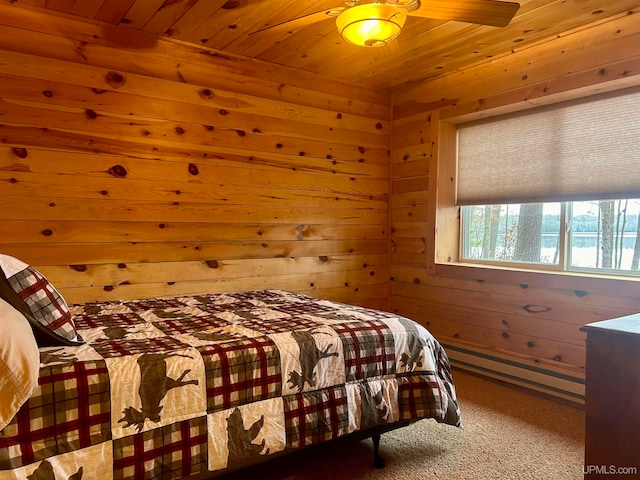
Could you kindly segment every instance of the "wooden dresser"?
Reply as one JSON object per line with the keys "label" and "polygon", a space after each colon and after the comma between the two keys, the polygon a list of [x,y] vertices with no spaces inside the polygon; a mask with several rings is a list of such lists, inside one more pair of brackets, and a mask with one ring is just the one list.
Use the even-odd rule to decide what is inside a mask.
{"label": "wooden dresser", "polygon": [[581,330],[587,332],[586,361],[586,392],[585,405],[586,425],[584,478],[589,480],[618,478],[623,479],[640,479],[640,314],[627,316],[585,325]]}

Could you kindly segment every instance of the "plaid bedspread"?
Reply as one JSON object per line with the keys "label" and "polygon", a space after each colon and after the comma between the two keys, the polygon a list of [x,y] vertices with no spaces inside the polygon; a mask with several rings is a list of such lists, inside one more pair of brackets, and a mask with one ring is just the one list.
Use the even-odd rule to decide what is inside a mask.
{"label": "plaid bedspread", "polygon": [[120,302],[90,303],[71,307],[78,330],[87,343],[76,347],[42,348],[39,389],[0,435],[0,479],[158,479],[181,478],[208,471],[222,471],[258,461],[272,454],[334,439],[352,432],[409,419],[429,418],[459,426],[459,411],[445,351],[425,328],[405,318],[385,312],[336,303],[278,290],[259,291]]}

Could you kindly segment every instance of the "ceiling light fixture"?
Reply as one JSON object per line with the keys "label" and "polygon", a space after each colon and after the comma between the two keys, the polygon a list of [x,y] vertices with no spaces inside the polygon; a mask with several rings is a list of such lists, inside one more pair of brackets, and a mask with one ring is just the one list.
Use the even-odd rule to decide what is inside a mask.
{"label": "ceiling light fixture", "polygon": [[371,3],[354,6],[346,9],[337,17],[336,22],[339,33],[348,42],[359,46],[372,47],[379,47],[385,45],[399,35],[406,19],[406,9],[383,3]]}

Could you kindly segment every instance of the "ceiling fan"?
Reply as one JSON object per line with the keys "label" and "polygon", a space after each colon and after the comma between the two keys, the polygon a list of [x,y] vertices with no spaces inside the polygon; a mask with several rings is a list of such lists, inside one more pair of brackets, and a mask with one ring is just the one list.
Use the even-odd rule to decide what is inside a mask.
{"label": "ceiling fan", "polygon": [[305,15],[280,24],[266,27],[255,32],[291,30],[330,18],[335,18],[339,33],[345,40],[356,45],[370,47],[377,47],[385,45],[399,35],[408,15],[418,17],[445,20],[450,20],[501,27],[507,26],[521,5],[511,1],[490,0],[344,0],[346,5]]}

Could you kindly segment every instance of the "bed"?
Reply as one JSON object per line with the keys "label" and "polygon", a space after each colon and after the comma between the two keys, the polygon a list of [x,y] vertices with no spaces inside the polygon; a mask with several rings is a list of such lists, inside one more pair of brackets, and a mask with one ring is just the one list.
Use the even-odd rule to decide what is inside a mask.
{"label": "bed", "polygon": [[[0,394],[21,396],[0,424],[0,478],[5,479],[149,479],[163,479],[222,474],[295,450],[350,435],[370,435],[425,418],[459,427],[460,414],[446,352],[425,328],[402,316],[275,289],[267,290],[66,305],[56,289],[33,268],[7,256],[0,256],[4,285],[0,307],[1,329],[11,324],[10,332],[0,332],[1,343],[13,343],[3,355],[23,355],[18,368],[0,364],[3,380],[30,364],[31,375],[17,380],[12,390],[5,388]],[[34,318],[37,309],[49,318]],[[15,283],[19,272],[28,279]],[[34,347],[40,359],[33,362]]]}

